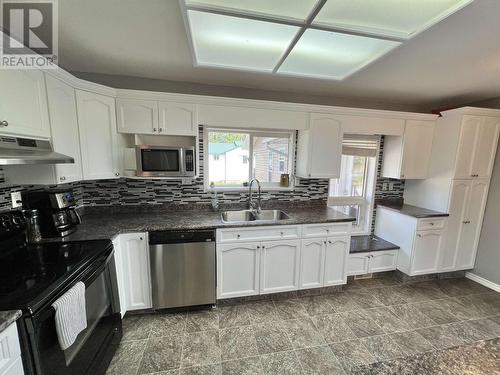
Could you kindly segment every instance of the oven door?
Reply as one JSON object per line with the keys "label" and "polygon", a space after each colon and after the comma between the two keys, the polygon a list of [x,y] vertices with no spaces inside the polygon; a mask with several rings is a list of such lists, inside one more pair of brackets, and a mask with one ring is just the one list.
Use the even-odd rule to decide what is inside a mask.
{"label": "oven door", "polygon": [[106,258],[96,261],[100,266],[87,271],[78,281],[83,281],[86,287],[85,296],[86,300],[87,328],[79,334],[72,346],[65,350],[60,349],[58,341],[55,324],[55,310],[49,305],[33,317],[33,331],[30,335],[35,374],[39,375],[54,374],[70,374],[74,375],[89,374],[104,374],[121,339],[122,333],[121,320],[116,282],[116,274],[113,253],[108,253]]}
{"label": "oven door", "polygon": [[182,148],[176,147],[146,146],[139,146],[136,148],[137,172],[137,176],[152,177],[180,177],[184,175],[184,153]]}

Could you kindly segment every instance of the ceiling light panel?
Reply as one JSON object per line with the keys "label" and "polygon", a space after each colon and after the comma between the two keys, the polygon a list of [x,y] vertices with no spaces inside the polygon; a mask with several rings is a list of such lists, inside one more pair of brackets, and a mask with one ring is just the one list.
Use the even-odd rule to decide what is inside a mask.
{"label": "ceiling light panel", "polygon": [[292,75],[331,79],[341,80],[398,46],[399,42],[327,31],[307,29],[278,70],[278,73]]}
{"label": "ceiling light panel", "polygon": [[407,39],[440,21],[473,1],[474,0],[328,0],[314,20],[313,25],[319,25],[375,35]]}
{"label": "ceiling light panel", "polygon": [[256,71],[271,72],[278,62],[299,29],[298,27],[248,19],[188,10],[188,18],[197,64],[201,66],[221,67]]}
{"label": "ceiling light panel", "polygon": [[304,21],[310,13],[316,4],[318,0],[283,0],[279,1],[261,0],[185,0],[187,7],[206,7],[247,14],[267,16]]}

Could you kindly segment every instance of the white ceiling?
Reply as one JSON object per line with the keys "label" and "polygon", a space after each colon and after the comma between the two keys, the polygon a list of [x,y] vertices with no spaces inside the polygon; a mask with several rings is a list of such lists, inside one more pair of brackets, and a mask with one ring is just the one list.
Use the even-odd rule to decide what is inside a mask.
{"label": "white ceiling", "polygon": [[500,96],[500,0],[478,0],[412,39],[366,68],[341,82],[306,78],[273,76],[269,74],[195,67],[187,38],[182,15],[177,0],[59,0],[59,54],[61,66],[72,71],[96,73],[205,84],[287,92],[287,93],[346,98],[354,102],[361,99],[406,105],[410,108],[434,108],[445,105],[455,105]]}

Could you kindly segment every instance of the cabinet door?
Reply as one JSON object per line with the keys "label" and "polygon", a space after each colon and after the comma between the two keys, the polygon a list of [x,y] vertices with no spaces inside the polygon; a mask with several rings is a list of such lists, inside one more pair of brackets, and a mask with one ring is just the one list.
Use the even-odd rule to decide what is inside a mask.
{"label": "cabinet door", "polygon": [[370,257],[369,268],[368,273],[375,273],[379,272],[395,270],[397,263],[398,250],[391,250],[387,251],[370,252]]}
{"label": "cabinet door", "polygon": [[324,259],[325,239],[312,239],[310,240],[302,240],[301,244],[300,267],[300,289],[314,288],[323,287],[324,269]]}
{"label": "cabinet door", "polygon": [[239,243],[237,244],[223,244],[217,246],[217,294],[219,299],[246,296],[259,294],[259,269],[260,243]]}
{"label": "cabinet door", "polygon": [[50,131],[44,75],[41,71],[35,70],[0,70],[0,114],[0,122],[6,122],[0,124],[0,133],[11,133],[17,135],[50,138]]}
{"label": "cabinet door", "polygon": [[445,233],[445,238],[443,242],[443,248],[440,257],[441,258],[439,268],[440,272],[455,271],[456,258],[458,249],[467,217],[468,202],[469,202],[472,183],[472,180],[454,180],[452,186],[449,210],[447,229]]}
{"label": "cabinet door", "polygon": [[455,169],[455,178],[458,179],[471,178],[473,173],[472,170],[472,165],[474,154],[474,147],[479,130],[482,121],[482,117],[465,115],[462,120],[462,125],[460,135],[459,144],[457,149],[457,153]]}
{"label": "cabinet door", "polygon": [[125,267],[123,255],[123,250],[121,247],[121,242],[120,235],[113,240],[114,254],[114,258],[115,262],[118,291],[120,303],[120,310],[122,318],[125,314],[127,310],[126,293],[125,271]]}
{"label": "cabinet door", "polygon": [[482,224],[485,207],[489,188],[488,179],[482,179],[478,180],[473,180],[471,185],[470,196],[468,203],[467,211],[459,241],[455,270],[470,269],[474,267],[475,260]]}
{"label": "cabinet door", "polygon": [[116,99],[117,122],[118,132],[125,133],[152,134],[158,132],[158,102],[150,100]]}
{"label": "cabinet door", "polygon": [[120,235],[120,249],[122,253],[123,269],[123,275],[125,282],[125,290],[126,310],[148,309],[152,307],[151,290],[150,265],[149,258],[148,245],[145,233],[132,233],[130,234],[124,234]]}
{"label": "cabinet door", "polygon": [[159,104],[160,119],[158,132],[168,135],[195,136],[197,133],[197,112],[195,104],[185,103],[161,102]]}
{"label": "cabinet door", "polygon": [[496,154],[500,125],[500,119],[492,117],[483,117],[481,125],[479,127],[475,144],[474,156],[472,164],[472,173],[475,177],[484,178],[488,178],[491,174]]}
{"label": "cabinet door", "polygon": [[74,88],[51,76],[46,74],[47,93],[52,136],[52,140],[54,151],[70,156],[74,158],[74,164],[55,164],[57,183],[63,183],[78,181],[82,179],[82,166],[80,148],[75,91]]}
{"label": "cabinet door", "polygon": [[349,254],[348,259],[348,266],[347,275],[350,276],[356,275],[360,275],[368,273],[369,259],[369,253],[352,253],[354,254]]}
{"label": "cabinet door", "polygon": [[119,166],[119,160],[117,160],[116,130],[115,103],[114,99],[103,95],[78,90],[76,91],[77,103],[78,121],[79,125],[83,172],[84,179],[101,179],[117,177],[120,173]]}
{"label": "cabinet door", "polygon": [[432,148],[434,129],[434,122],[426,121],[414,121],[410,120],[406,122],[403,140],[403,152],[401,164],[401,178],[408,179],[423,179],[427,178]]}
{"label": "cabinet door", "polygon": [[327,114],[318,114],[312,113],[310,127],[309,155],[308,166],[309,172],[307,177],[318,178],[339,178],[340,172],[343,132],[342,134],[341,122],[331,117]]}
{"label": "cabinet door", "polygon": [[413,254],[411,264],[411,269],[410,276],[422,274],[434,273],[438,271],[439,254],[442,246],[443,232],[441,231],[424,231],[420,232],[417,232],[415,240]]}
{"label": "cabinet door", "polygon": [[324,286],[344,284],[347,282],[347,264],[350,246],[350,239],[349,235],[344,237],[328,237],[325,250],[324,279]]}
{"label": "cabinet door", "polygon": [[263,294],[287,291],[298,289],[299,279],[300,240],[295,240],[293,241],[274,241],[262,242],[260,260],[260,293]]}

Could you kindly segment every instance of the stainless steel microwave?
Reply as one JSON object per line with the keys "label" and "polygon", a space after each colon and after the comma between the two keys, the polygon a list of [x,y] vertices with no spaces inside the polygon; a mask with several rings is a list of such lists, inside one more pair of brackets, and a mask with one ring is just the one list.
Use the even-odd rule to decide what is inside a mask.
{"label": "stainless steel microwave", "polygon": [[137,176],[150,177],[195,177],[195,147],[175,147],[157,146],[141,145],[136,147]]}

